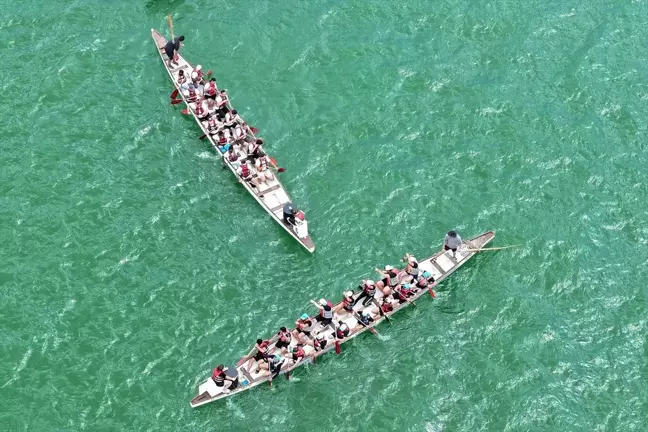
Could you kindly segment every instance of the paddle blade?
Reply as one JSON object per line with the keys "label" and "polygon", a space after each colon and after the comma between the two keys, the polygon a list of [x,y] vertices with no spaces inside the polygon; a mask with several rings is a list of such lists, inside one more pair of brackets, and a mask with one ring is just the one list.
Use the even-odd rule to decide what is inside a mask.
{"label": "paddle blade", "polygon": [[286,372],[286,380],[290,380],[290,372]]}
{"label": "paddle blade", "polygon": [[202,141],[202,139],[206,138],[206,134],[204,134],[200,136],[199,139],[201,139]]}
{"label": "paddle blade", "polygon": [[171,105],[176,105],[181,103],[184,101],[181,99],[175,99],[170,102]]}
{"label": "paddle blade", "polygon": [[432,298],[436,298],[435,292],[431,289],[433,288],[428,288],[430,294]]}
{"label": "paddle blade", "polygon": [[280,168],[282,167],[278,168],[278,172],[284,172],[287,170],[284,168]]}
{"label": "paddle blade", "polygon": [[205,75],[208,77],[212,75],[213,72],[210,68],[210,71],[209,69]]}
{"label": "paddle blade", "polygon": [[370,327],[369,329],[372,334],[377,335],[377,331],[374,329]]}
{"label": "paddle blade", "polygon": [[270,159],[272,163],[276,165],[277,163],[275,158],[273,157],[268,158]]}
{"label": "paddle blade", "polygon": [[178,95],[178,89],[176,89],[170,94],[170,98],[172,99],[175,99]]}
{"label": "paddle blade", "polygon": [[250,127],[250,129],[252,132],[252,133],[256,135],[259,131],[258,129],[254,127]]}
{"label": "paddle blade", "polygon": [[188,115],[189,113],[187,109],[183,109],[182,111],[181,109],[181,113],[185,115]]}
{"label": "paddle blade", "polygon": [[341,350],[340,345],[338,340],[336,340],[335,345],[335,350],[336,354],[340,354],[341,352]]}

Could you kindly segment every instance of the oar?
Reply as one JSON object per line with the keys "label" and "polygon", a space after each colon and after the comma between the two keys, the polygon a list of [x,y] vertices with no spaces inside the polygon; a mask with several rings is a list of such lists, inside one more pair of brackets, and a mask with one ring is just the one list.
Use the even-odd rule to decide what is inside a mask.
{"label": "oar", "polygon": [[202,135],[198,138],[201,139],[201,140],[205,138],[206,138],[207,135],[205,134]]}
{"label": "oar", "polygon": [[281,173],[281,172],[285,172],[286,170],[285,168],[277,167],[277,165],[276,160],[272,157],[269,158],[276,170]]}
{"label": "oar", "polygon": [[178,92],[179,93],[177,88],[170,94],[170,98],[173,99],[174,99],[178,96]]}
{"label": "oar", "polygon": [[172,19],[171,15],[170,13],[167,17],[168,23],[170,30],[171,36],[171,40],[175,39],[174,38],[174,35]]}
{"label": "oar", "polygon": [[472,252],[489,251],[493,251],[500,250],[517,247],[521,246],[523,245],[519,244],[517,245],[513,245],[501,247],[484,248],[478,249],[464,249],[464,251]]}
{"label": "oar", "polygon": [[333,325],[335,340],[335,350],[338,355],[341,353],[341,348],[339,342],[339,340],[337,334],[337,329],[335,324],[334,321],[332,321]]}
{"label": "oar", "polygon": [[361,319],[356,312],[352,312],[354,317],[360,324],[369,329],[370,332],[375,335],[380,336],[376,330],[372,327],[370,327],[361,320]]}
{"label": "oar", "polygon": [[432,291],[432,287],[436,285],[436,282],[431,285],[428,285],[428,290],[430,294],[433,298],[436,298],[436,296],[433,290]]}
{"label": "oar", "polygon": [[260,131],[258,129],[254,127],[250,127],[251,132],[255,135]]}
{"label": "oar", "polygon": [[171,105],[176,105],[181,103],[184,101],[181,99],[175,99],[170,102]]}

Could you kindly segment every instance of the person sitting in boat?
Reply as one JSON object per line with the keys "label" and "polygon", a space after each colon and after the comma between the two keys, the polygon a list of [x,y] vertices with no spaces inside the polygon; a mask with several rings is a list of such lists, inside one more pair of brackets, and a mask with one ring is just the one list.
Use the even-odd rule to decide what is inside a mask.
{"label": "person sitting in boat", "polygon": [[260,157],[262,153],[265,153],[262,146],[264,142],[262,138],[258,138],[253,142],[251,142],[247,144],[246,149],[247,154],[254,159]]}
{"label": "person sitting in boat", "polygon": [[343,293],[343,301],[336,306],[335,311],[338,314],[351,313],[353,312],[354,300],[353,296],[354,294],[353,290],[348,290]]}
{"label": "person sitting in boat", "polygon": [[198,94],[195,87],[193,83],[189,82],[188,86],[186,91],[182,91],[185,97],[188,102],[194,102],[198,99]]}
{"label": "person sitting in boat", "polygon": [[337,339],[344,339],[349,336],[350,332],[350,330],[346,323],[341,323],[338,327],[336,333]]}
{"label": "person sitting in boat", "polygon": [[405,271],[407,274],[407,282],[411,282],[417,280],[419,275],[419,266],[418,262],[414,256],[408,253],[407,252],[403,258],[403,262],[407,262],[407,267],[406,265]]}
{"label": "person sitting in boat", "polygon": [[227,152],[227,158],[228,160],[232,165],[235,169],[238,169],[241,164],[240,157],[234,146],[230,146]]}
{"label": "person sitting in boat", "polygon": [[215,100],[210,98],[206,98],[206,108],[208,112],[210,115],[214,115],[216,111],[216,104]]}
{"label": "person sitting in boat", "polygon": [[270,380],[276,378],[279,374],[283,365],[284,365],[285,361],[280,355],[276,355],[268,358],[268,363],[262,363],[259,368],[264,371],[264,375],[270,375]]}
{"label": "person sitting in boat", "polygon": [[206,105],[204,101],[199,99],[195,102],[195,107],[194,111],[199,120],[203,121],[207,119],[210,115],[207,109],[206,110]]}
{"label": "person sitting in boat", "polygon": [[362,304],[365,306],[369,305],[370,303],[374,301],[374,297],[376,293],[376,285],[374,281],[370,280],[363,280],[359,287],[361,291],[360,295],[355,299],[354,305],[358,303],[361,299],[365,299]]}
{"label": "person sitting in boat", "polygon": [[259,183],[253,171],[253,168],[250,166],[248,161],[244,161],[239,167],[236,172],[240,176],[242,180],[247,182],[251,186],[255,188],[259,187]]}
{"label": "person sitting in boat", "polygon": [[311,333],[313,326],[313,324],[308,314],[304,313],[296,322],[296,326],[292,333],[295,338],[303,343],[310,343],[309,340],[311,337]]}
{"label": "person sitting in boat", "polygon": [[313,347],[316,352],[322,351],[326,346],[327,344],[327,340],[326,336],[322,334],[318,334],[315,338],[313,342]]}
{"label": "person sitting in boat", "polygon": [[[269,340],[257,339],[255,346],[246,357],[250,357],[245,367],[246,371],[251,371],[252,366],[257,362],[257,367],[254,373],[258,373],[261,362],[267,362]],[[256,353],[253,357],[252,354],[256,349]]]}
{"label": "person sitting in boat", "polygon": [[383,289],[383,296],[380,301],[379,306],[384,314],[393,311],[394,307],[393,303],[392,302],[392,292],[390,288],[387,287]]}
{"label": "person sitting in boat", "polygon": [[215,101],[217,95],[218,95],[219,91],[217,87],[216,79],[215,78],[211,78],[206,84],[204,88],[204,97]]}
{"label": "person sitting in boat", "polygon": [[221,115],[222,116],[224,116],[229,110],[228,106],[229,102],[228,96],[226,90],[222,89],[218,95],[217,94],[216,99],[217,109]]}
{"label": "person sitting in boat", "polygon": [[202,65],[197,65],[194,71],[196,73],[197,77],[197,81],[200,82],[203,80],[203,76]]}
{"label": "person sitting in boat", "polygon": [[373,318],[370,310],[366,309],[365,308],[359,316],[360,322],[361,322],[366,325],[369,325],[374,322],[374,318]]}
{"label": "person sitting in boat", "polygon": [[281,353],[285,353],[290,344],[292,339],[291,334],[285,327],[281,327],[279,332],[277,333],[278,339],[275,345],[276,349],[281,349]]}
{"label": "person sitting in boat", "polygon": [[247,134],[244,129],[241,125],[237,124],[233,129],[232,134],[234,141],[240,145],[245,143],[244,142],[244,141],[247,136]]}
{"label": "person sitting in boat", "polygon": [[269,167],[270,161],[266,154],[261,152],[261,156],[255,160],[255,167],[257,171],[258,175],[260,181],[265,183],[266,182],[274,180],[274,175]]}
{"label": "person sitting in boat", "polygon": [[226,373],[227,369],[221,364],[214,369],[212,376],[212,379],[217,387],[223,388],[223,392],[228,393],[239,385],[237,379],[232,380]]}
{"label": "person sitting in boat", "polygon": [[286,203],[283,208],[283,220],[286,224],[290,225],[294,225],[295,224],[295,220],[294,220],[296,212],[297,212],[293,207],[291,203]]}
{"label": "person sitting in boat", "polygon": [[220,126],[217,120],[217,116],[210,116],[207,121],[202,122],[203,126],[207,129],[207,132],[211,135],[215,135],[219,132],[220,128]]}
{"label": "person sitting in boat", "polygon": [[380,288],[385,287],[389,287],[394,289],[400,284],[399,277],[399,271],[390,265],[386,265],[384,270],[374,269],[384,278],[380,282]]}
{"label": "person sitting in boat", "polygon": [[461,245],[463,243],[461,238],[455,230],[450,230],[446,235],[444,239],[443,247],[443,251],[452,250],[452,255],[454,258],[457,250]]}
{"label": "person sitting in boat", "polygon": [[332,302],[323,298],[319,300],[319,303],[313,303],[320,311],[319,315],[315,319],[324,327],[328,325],[332,322],[334,314]]}
{"label": "person sitting in boat", "polygon": [[401,303],[402,303],[406,302],[406,298],[413,296],[415,293],[415,291],[410,284],[406,283],[394,290],[394,292],[393,297]]}
{"label": "person sitting in boat", "polygon": [[291,355],[292,361],[292,365],[294,365],[298,363],[302,360],[303,360],[306,355],[306,354],[302,346],[303,345],[298,345],[294,347],[293,346]]}
{"label": "person sitting in boat", "polygon": [[201,82],[196,71],[192,72],[191,77],[192,83],[196,89],[196,90],[200,96],[202,96],[204,92],[204,86]]}
{"label": "person sitting in boat", "polygon": [[422,289],[426,288],[429,284],[430,282],[434,282],[434,278],[432,276],[428,271],[424,271],[424,272],[419,274],[419,276],[416,280],[415,285],[418,289]]}
{"label": "person sitting in boat", "polygon": [[188,81],[183,69],[179,69],[178,74],[177,81],[180,86],[180,90],[184,92],[188,89]]}

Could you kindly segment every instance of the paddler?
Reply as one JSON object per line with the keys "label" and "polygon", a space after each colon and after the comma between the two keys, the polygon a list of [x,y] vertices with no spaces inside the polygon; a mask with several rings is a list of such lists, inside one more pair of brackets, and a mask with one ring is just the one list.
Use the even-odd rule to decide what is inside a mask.
{"label": "paddler", "polygon": [[312,303],[320,309],[320,313],[315,319],[323,325],[321,326],[327,326],[332,322],[334,314],[333,307],[332,303],[328,300],[323,298],[319,300],[319,303]]}
{"label": "paddler", "polygon": [[343,301],[336,306],[335,312],[339,314],[348,313],[353,313],[354,299],[353,297],[354,293],[352,290],[348,290],[343,293]]}
{"label": "paddler", "polygon": [[362,312],[358,317],[360,318],[360,322],[365,325],[369,325],[374,322],[374,318],[372,316],[370,311],[366,309],[362,311]]}
{"label": "paddler", "polygon": [[312,342],[310,342],[312,328],[313,324],[308,314],[304,313],[300,317],[296,322],[296,328],[292,331],[292,335],[298,340],[311,345]]}
{"label": "paddler", "polygon": [[322,334],[318,334],[315,338],[313,342],[313,347],[316,352],[321,351],[325,348],[327,344],[327,340],[326,336]]}
{"label": "paddler", "polygon": [[215,101],[216,96],[217,96],[219,91],[218,90],[216,80],[215,78],[211,78],[206,84],[204,90],[204,97]]}
{"label": "paddler", "polygon": [[294,365],[303,359],[306,355],[305,351],[301,345],[296,345],[298,346],[293,347],[291,352],[292,364]]}
{"label": "paddler", "polygon": [[199,120],[203,121],[207,119],[209,117],[209,113],[206,108],[203,100],[197,100],[195,104],[195,109],[194,111]]}
{"label": "paddler", "polygon": [[432,276],[429,271],[424,271],[423,273],[419,274],[419,278],[416,281],[416,282],[415,286],[420,289],[426,288],[429,284],[430,282],[434,282],[434,278]]}
{"label": "paddler", "polygon": [[359,287],[362,292],[360,294],[355,300],[354,305],[358,303],[361,299],[365,298],[362,305],[366,306],[373,301],[376,291],[376,285],[374,281],[370,280],[363,280]]}
{"label": "paddler", "polygon": [[381,281],[383,287],[389,287],[395,289],[399,284],[399,271],[390,265],[386,265],[384,270],[375,269],[379,274],[383,276],[383,278]]}
{"label": "paddler", "polygon": [[[256,362],[268,361],[267,360],[269,341],[261,339],[257,339],[255,346],[246,357],[250,357],[246,366],[245,365],[246,370],[250,371],[253,364]],[[260,363],[259,363],[256,369],[255,373],[259,373]],[[256,349],[256,353],[252,358],[251,355]]]}
{"label": "paddler", "polygon": [[381,301],[379,306],[384,315],[384,313],[392,312],[394,308],[391,300],[392,296],[392,290],[387,287],[382,290],[383,294]]}
{"label": "paddler", "polygon": [[285,361],[280,355],[276,355],[268,358],[268,363],[263,363],[260,367],[261,370],[268,371],[271,376],[270,381],[278,376]]}
{"label": "paddler", "polygon": [[393,297],[399,301],[399,303],[403,303],[406,302],[406,298],[413,296],[415,292],[410,284],[406,283],[394,290],[394,292]]}
{"label": "paddler", "polygon": [[336,332],[337,340],[341,340],[349,336],[350,332],[350,330],[346,323],[341,323],[338,327]]}
{"label": "paddler", "polygon": [[184,92],[188,87],[187,77],[186,76],[183,69],[178,70],[178,76],[177,81],[180,86],[180,90]]}
{"label": "paddler", "polygon": [[248,183],[255,188],[260,184],[256,178],[247,160],[237,169],[237,173],[241,178],[242,180]]}
{"label": "paddler", "polygon": [[197,65],[194,71],[196,73],[197,77],[197,81],[200,82],[204,79],[203,78],[202,65]]}
{"label": "paddler", "polygon": [[461,238],[455,230],[450,230],[446,235],[444,239],[443,247],[443,251],[451,250],[454,258],[457,250],[461,246],[462,242]]}
{"label": "paddler", "polygon": [[[223,388],[223,393],[229,393],[231,388],[232,389],[237,386],[237,382],[226,375],[227,368],[224,367],[224,365],[220,364],[213,371],[212,375],[212,379],[218,388]],[[228,384],[226,388],[225,387],[226,381]]]}
{"label": "paddler", "polygon": [[406,265],[405,271],[409,276],[407,281],[410,282],[418,279],[419,273],[419,266],[418,262],[414,256],[408,253],[407,252],[403,258],[403,262],[407,262],[407,267]]}
{"label": "paddler", "polygon": [[167,42],[164,48],[166,54],[169,59],[167,63],[170,69],[172,66],[172,64],[179,65],[175,58],[181,47],[185,45],[181,42],[183,42],[185,38],[182,34],[181,36],[175,38]]}
{"label": "paddler", "polygon": [[[270,169],[269,170],[269,165],[270,161],[265,153],[261,152],[260,157],[256,159],[255,163],[255,167],[257,171],[259,178],[260,182],[265,182],[274,180],[274,175]],[[293,217],[293,224],[295,223]]]}
{"label": "paddler", "polygon": [[281,349],[282,353],[285,353],[290,344],[292,339],[291,334],[285,327],[281,327],[279,332],[277,333],[278,339],[275,345],[276,349]]}

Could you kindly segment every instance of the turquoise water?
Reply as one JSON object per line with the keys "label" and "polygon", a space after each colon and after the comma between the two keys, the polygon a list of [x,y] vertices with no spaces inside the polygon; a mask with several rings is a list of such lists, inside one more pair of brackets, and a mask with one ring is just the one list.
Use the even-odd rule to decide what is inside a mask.
{"label": "turquoise water", "polygon": [[[646,328],[648,241],[645,168],[648,103],[645,1],[604,2],[492,3],[362,0],[355,2],[150,1],[146,2],[5,2],[1,19],[4,93],[0,190],[0,275],[2,346],[0,353],[0,422],[5,430],[404,430],[411,431],[644,430],[648,422]],[[188,407],[198,385],[218,362],[235,362],[255,341],[312,309],[307,300],[324,296],[336,298],[379,265],[396,264],[406,250],[422,257],[431,255],[451,227],[467,237],[495,228],[495,246],[522,244],[519,248],[481,255],[441,286],[437,301],[426,298],[378,328],[382,341],[367,333],[344,345],[341,356],[331,355],[294,373],[293,378],[194,411]],[[166,13],[173,13],[176,34],[186,35],[186,58],[211,69],[245,119],[260,130],[269,150],[287,170],[281,178],[295,200],[306,210],[317,251],[311,257],[255,204],[199,137],[197,126],[168,103],[171,86],[150,38],[150,27],[166,31]]]}

